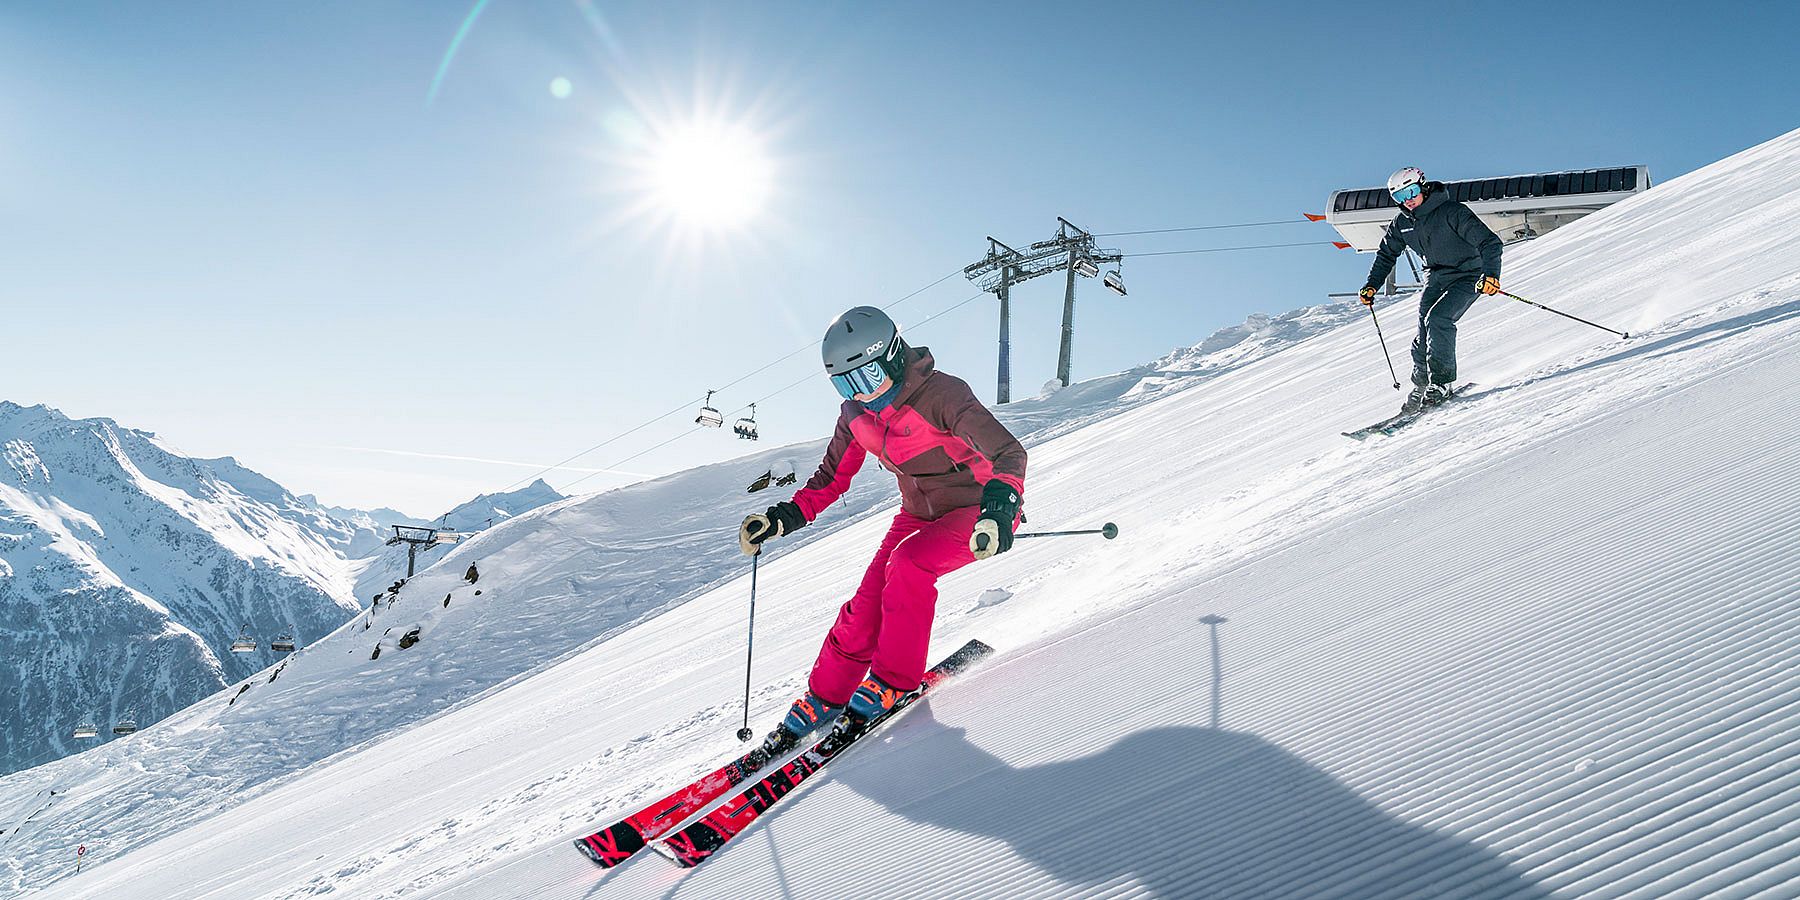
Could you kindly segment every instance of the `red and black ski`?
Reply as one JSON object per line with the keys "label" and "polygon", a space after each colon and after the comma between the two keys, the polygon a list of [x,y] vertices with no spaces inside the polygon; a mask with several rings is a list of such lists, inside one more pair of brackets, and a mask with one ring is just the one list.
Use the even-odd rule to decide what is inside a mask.
{"label": "red and black ski", "polygon": [[943,681],[961,672],[992,653],[992,648],[977,640],[972,640],[926,673],[919,688],[901,697],[888,712],[858,728],[846,728],[844,719],[812,747],[703,818],[664,840],[654,844],[654,849],[684,868],[697,865],[715,853],[807,778],[814,774],[860,739],[891,719]]}
{"label": "red and black ski", "polygon": [[623,820],[573,842],[593,861],[606,869],[625,861],[652,841],[662,836],[748,778],[771,760],[792,749],[793,741],[784,747],[775,743],[775,736],[771,735],[762,745],[647,806]]}

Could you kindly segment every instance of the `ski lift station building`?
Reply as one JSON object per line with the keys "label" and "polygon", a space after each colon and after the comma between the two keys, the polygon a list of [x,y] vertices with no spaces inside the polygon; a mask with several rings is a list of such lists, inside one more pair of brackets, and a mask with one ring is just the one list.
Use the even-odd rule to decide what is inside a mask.
{"label": "ski lift station building", "polygon": [[[1614,167],[1445,182],[1450,199],[1464,203],[1506,243],[1537,237],[1650,188],[1650,177],[1646,166]],[[1329,198],[1325,219],[1358,252],[1372,252],[1378,247],[1398,207],[1384,186],[1334,191]]]}

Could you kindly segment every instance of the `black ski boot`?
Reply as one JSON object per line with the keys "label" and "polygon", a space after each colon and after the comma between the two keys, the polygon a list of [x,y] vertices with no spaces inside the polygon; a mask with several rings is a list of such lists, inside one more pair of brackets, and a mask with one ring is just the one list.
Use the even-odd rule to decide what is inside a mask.
{"label": "black ski boot", "polygon": [[1441,404],[1452,398],[1455,394],[1454,385],[1450,383],[1432,383],[1425,391],[1423,399],[1422,408],[1427,408]]}
{"label": "black ski boot", "polygon": [[1410,414],[1419,412],[1430,404],[1427,399],[1430,391],[1429,385],[1415,383],[1412,389],[1400,410],[1401,414]]}

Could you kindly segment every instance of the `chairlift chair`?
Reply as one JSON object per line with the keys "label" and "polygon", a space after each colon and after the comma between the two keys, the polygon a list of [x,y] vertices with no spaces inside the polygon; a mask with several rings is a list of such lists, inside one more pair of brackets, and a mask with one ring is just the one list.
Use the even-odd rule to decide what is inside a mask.
{"label": "chairlift chair", "polygon": [[740,439],[758,440],[758,429],[754,418],[755,412],[755,404],[751,403],[749,415],[738,420],[734,425],[734,431]]}
{"label": "chairlift chair", "polygon": [[293,637],[293,628],[289,629],[270,642],[270,650],[277,652],[290,653],[296,651],[296,644]]}
{"label": "chairlift chair", "polygon": [[1103,283],[1105,287],[1122,297],[1128,295],[1121,274],[1120,270],[1116,269],[1106,272],[1103,278]]}
{"label": "chairlift chair", "polygon": [[124,715],[112,728],[112,733],[119,736],[127,735],[135,732],[138,728],[135,719],[135,707],[127,709]]}
{"label": "chairlift chair", "polygon": [[90,739],[98,736],[98,728],[94,723],[84,722],[76,725],[72,733],[72,739]]}
{"label": "chairlift chair", "polygon": [[713,394],[717,392],[709,389],[706,401],[702,409],[695,419],[696,424],[714,428],[722,427],[724,419],[721,413],[711,405]]}
{"label": "chairlift chair", "polygon": [[246,622],[242,627],[239,635],[230,645],[231,652],[238,653],[253,652],[257,650],[257,641],[248,634],[248,626]]}
{"label": "chairlift chair", "polygon": [[1084,257],[1080,257],[1075,260],[1073,265],[1076,273],[1084,277],[1092,278],[1099,274],[1100,271],[1097,265],[1091,260]]}

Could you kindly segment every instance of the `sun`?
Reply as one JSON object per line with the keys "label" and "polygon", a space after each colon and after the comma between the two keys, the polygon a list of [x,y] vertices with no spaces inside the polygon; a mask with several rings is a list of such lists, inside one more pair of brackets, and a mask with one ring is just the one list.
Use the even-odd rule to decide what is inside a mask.
{"label": "sun", "polygon": [[642,165],[647,205],[683,226],[701,230],[740,229],[755,220],[769,199],[773,168],[760,140],[746,128],[720,122],[690,121],[659,129],[649,139]]}

